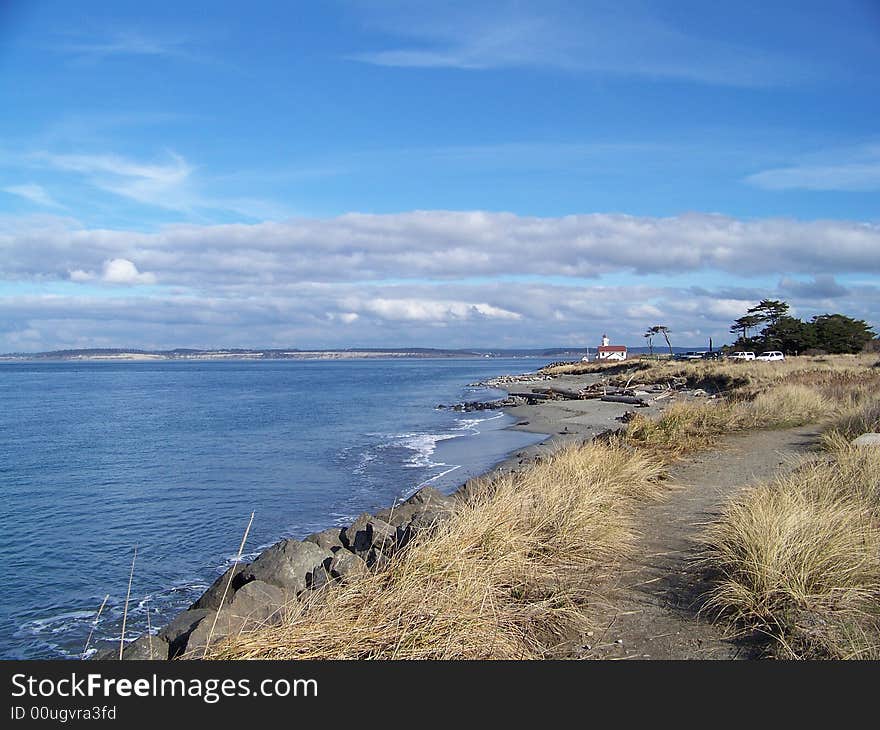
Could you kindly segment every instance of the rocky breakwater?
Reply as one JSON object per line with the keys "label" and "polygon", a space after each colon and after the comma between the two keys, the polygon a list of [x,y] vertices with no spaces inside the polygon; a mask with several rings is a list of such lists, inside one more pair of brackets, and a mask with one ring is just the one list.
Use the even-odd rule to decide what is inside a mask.
{"label": "rocky breakwater", "polygon": [[[457,497],[445,495],[431,487],[425,487],[403,502],[374,514],[362,514],[348,527],[332,528],[310,535],[303,540],[282,540],[259,555],[253,562],[236,564],[219,577],[199,599],[154,635],[144,635],[124,647],[123,660],[201,659],[209,642],[214,643],[225,637],[283,621],[293,604],[305,602],[310,591],[332,590],[334,585],[371,571],[382,570],[397,550],[402,550],[416,532],[430,529],[452,512]],[[97,653],[93,659],[116,659],[119,655],[118,648],[108,648]]]}

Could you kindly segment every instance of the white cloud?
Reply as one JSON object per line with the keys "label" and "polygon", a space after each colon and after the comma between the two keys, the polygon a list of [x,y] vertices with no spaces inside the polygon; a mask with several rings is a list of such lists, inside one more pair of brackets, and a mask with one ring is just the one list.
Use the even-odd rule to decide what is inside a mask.
{"label": "white cloud", "polygon": [[479,318],[509,320],[519,320],[523,316],[515,312],[485,303],[474,303],[462,301],[452,301],[421,299],[397,299],[377,298],[362,302],[360,306],[364,311],[375,314],[384,319],[394,321],[402,321],[437,322],[453,320],[465,320]]}
{"label": "white cloud", "polygon": [[34,155],[35,159],[57,170],[74,173],[85,177],[89,183],[105,191],[140,202],[177,210],[185,209],[189,206],[188,195],[185,187],[193,170],[184,158],[172,152],[168,154],[169,160],[163,163],[143,163],[115,155],[87,154],[57,154],[42,152]]}
{"label": "white cloud", "polygon": [[69,271],[69,277],[70,281],[78,283],[85,283],[94,280],[96,277],[94,273],[89,272],[79,269]]}
{"label": "white cloud", "polygon": [[[435,4],[429,12],[420,6],[403,4],[387,8],[371,6],[367,22],[382,33],[384,48],[352,54],[351,59],[374,65],[407,68],[451,68],[477,70],[531,67],[561,69],[568,71],[667,78],[736,86],[763,86],[793,82],[825,73],[812,59],[790,59],[774,48],[760,48],[726,42],[678,27],[641,3],[619,0],[613,4],[546,2],[532,8],[518,2],[471,3],[467,2]],[[398,43],[388,47],[387,36],[399,37]],[[834,65],[833,58],[824,68]]]}
{"label": "white cloud", "polygon": [[65,207],[57,201],[40,185],[32,183],[26,184],[12,185],[1,188],[4,192],[24,198],[30,202],[44,207],[57,208]]}
{"label": "white cloud", "polygon": [[98,275],[91,271],[76,269],[69,271],[68,278],[71,282],[79,283],[98,282],[114,285],[148,285],[157,283],[157,277],[151,272],[140,272],[132,261],[120,258],[115,258],[103,262],[102,273]]}
{"label": "white cloud", "polygon": [[97,60],[119,56],[136,56],[186,58],[193,58],[192,54],[186,50],[184,39],[161,38],[156,36],[149,36],[137,31],[127,30],[120,30],[103,35],[87,38],[82,37],[76,40],[57,43],[52,49],[80,57]]}
{"label": "white cloud", "polygon": [[117,258],[108,261],[104,263],[102,280],[107,283],[114,284],[156,284],[156,278],[154,274],[148,272],[140,273],[134,263],[126,259]]}
{"label": "white cloud", "polygon": [[880,190],[880,145],[868,145],[852,150],[841,150],[814,154],[790,166],[769,169],[748,176],[745,182],[769,190],[789,190],[838,191],[861,192]]}

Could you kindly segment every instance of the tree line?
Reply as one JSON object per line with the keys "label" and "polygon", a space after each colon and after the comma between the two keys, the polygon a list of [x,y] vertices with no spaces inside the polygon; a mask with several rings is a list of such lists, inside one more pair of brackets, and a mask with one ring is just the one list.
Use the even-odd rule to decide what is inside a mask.
{"label": "tree line", "polygon": [[865,321],[852,318],[842,314],[830,314],[816,315],[807,322],[789,315],[789,306],[785,301],[765,299],[755,306],[748,309],[746,314],[734,321],[730,329],[738,338],[733,345],[734,350],[778,350],[788,354],[803,354],[812,352],[834,354],[861,352],[877,335]]}

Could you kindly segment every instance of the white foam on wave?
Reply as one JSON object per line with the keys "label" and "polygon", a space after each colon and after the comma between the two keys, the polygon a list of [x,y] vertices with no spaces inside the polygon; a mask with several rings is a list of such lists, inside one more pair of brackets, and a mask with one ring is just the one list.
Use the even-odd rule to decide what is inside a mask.
{"label": "white foam on wave", "polygon": [[432,434],[408,434],[401,437],[397,445],[416,452],[404,462],[404,466],[411,468],[430,468],[447,465],[441,462],[434,462],[432,458],[436,450],[438,443],[458,437],[462,434]]}
{"label": "white foam on wave", "polygon": [[481,433],[477,428],[478,425],[485,422],[496,420],[503,417],[504,413],[499,413],[491,416],[459,418],[457,422],[456,430],[464,430],[469,431],[474,435]]}

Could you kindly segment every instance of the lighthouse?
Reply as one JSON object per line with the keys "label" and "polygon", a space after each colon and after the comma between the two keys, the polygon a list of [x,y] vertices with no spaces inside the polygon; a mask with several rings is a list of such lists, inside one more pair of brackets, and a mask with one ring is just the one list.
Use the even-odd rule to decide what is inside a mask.
{"label": "lighthouse", "polygon": [[601,340],[602,344],[597,349],[597,356],[598,360],[613,360],[622,361],[627,359],[627,348],[623,345],[611,345],[607,334],[603,334]]}

